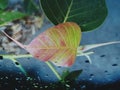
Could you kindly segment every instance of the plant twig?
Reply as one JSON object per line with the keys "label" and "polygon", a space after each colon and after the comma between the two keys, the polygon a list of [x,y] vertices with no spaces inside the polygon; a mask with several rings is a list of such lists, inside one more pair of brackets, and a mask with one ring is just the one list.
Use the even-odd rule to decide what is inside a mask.
{"label": "plant twig", "polygon": [[27,72],[25,70],[19,62],[14,58],[11,58],[9,59],[16,63],[18,63],[18,65],[15,65],[26,75],[24,76],[28,76]]}
{"label": "plant twig", "polygon": [[[3,59],[8,59],[12,60],[15,64],[17,63],[16,67],[17,66],[25,75],[26,77],[28,75],[24,68],[22,66],[14,57],[10,55],[0,55],[1,56],[2,56]],[[14,54],[14,56],[15,56],[15,55]],[[20,56],[19,55],[19,57],[20,57]]]}
{"label": "plant twig", "polygon": [[[14,62],[18,62],[16,59],[18,58],[23,58],[34,57],[30,54],[25,54],[27,55],[0,55],[0,56],[4,57],[2,58],[10,59]],[[50,62],[45,62],[53,72],[60,81],[61,79],[61,77],[55,69],[51,64]],[[19,67],[22,72],[27,76],[27,74],[23,67],[19,64],[20,65],[16,67]],[[17,58],[15,59],[13,58]]]}
{"label": "plant twig", "polygon": [[50,62],[45,62],[53,72],[59,80],[62,80],[61,76],[60,76],[53,66],[52,66]]}

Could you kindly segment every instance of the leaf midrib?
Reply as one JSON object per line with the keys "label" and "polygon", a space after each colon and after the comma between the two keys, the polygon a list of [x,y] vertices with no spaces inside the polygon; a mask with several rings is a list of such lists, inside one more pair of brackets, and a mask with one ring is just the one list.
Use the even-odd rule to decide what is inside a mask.
{"label": "leaf midrib", "polygon": [[63,23],[65,23],[67,20],[71,9],[73,4],[73,0],[72,0],[68,8],[68,10],[64,19]]}
{"label": "leaf midrib", "polygon": [[[35,46],[35,49],[47,49],[45,50],[50,49],[72,49],[77,50],[77,48],[69,47],[53,47],[49,48],[51,47],[47,48],[49,47],[41,48],[36,48]],[[32,49],[32,48],[31,47],[31,49]],[[34,49],[34,48],[33,47],[33,49]]]}

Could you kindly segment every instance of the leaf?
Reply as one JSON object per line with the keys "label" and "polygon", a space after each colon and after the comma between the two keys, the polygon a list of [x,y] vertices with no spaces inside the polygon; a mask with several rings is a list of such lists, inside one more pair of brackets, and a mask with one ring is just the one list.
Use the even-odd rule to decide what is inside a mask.
{"label": "leaf", "polygon": [[26,14],[19,12],[15,11],[11,12],[13,11],[0,11],[0,22],[0,26],[3,26],[1,24],[4,24],[12,21],[26,16]]}
{"label": "leaf", "polygon": [[63,81],[64,81],[66,77],[70,72],[68,69],[66,70],[64,70],[61,76],[62,80]]}
{"label": "leaf", "polygon": [[0,0],[0,9],[2,9],[2,10],[6,8],[8,5],[8,0]]}
{"label": "leaf", "polygon": [[82,72],[84,70],[76,70],[69,73],[69,74],[64,77],[64,81],[68,82],[69,81],[73,81],[78,78],[78,77]]}
{"label": "leaf", "polygon": [[66,67],[70,66],[74,63],[77,52],[77,49],[79,45],[81,37],[81,32],[80,28],[76,23],[70,22],[65,22],[67,23],[60,24],[51,28],[50,28],[46,31],[42,33],[33,40],[31,42],[29,45],[24,45],[12,38],[3,31],[3,33],[17,44],[22,48],[26,49],[32,56],[42,61],[50,61],[56,65],[59,66],[66,66]]}
{"label": "leaf", "polygon": [[26,12],[26,13],[31,15],[32,14],[39,11],[40,8],[39,7],[35,2],[35,0],[24,0],[23,4],[24,2],[24,9]]}
{"label": "leaf", "polygon": [[39,59],[43,61],[50,61],[56,65],[59,66],[70,66],[74,63],[77,51],[77,48],[79,44],[81,37],[81,33],[80,29],[78,25],[72,22],[65,22],[67,23],[60,24],[54,27],[50,28],[46,31],[42,33],[36,38],[28,45],[26,46],[26,50],[31,53],[34,57]]}
{"label": "leaf", "polygon": [[102,24],[105,19],[107,15],[107,8],[105,2],[105,0],[41,0],[41,5],[46,15],[49,19],[50,21],[56,25],[60,23],[67,22],[74,22],[78,24],[81,28],[82,31],[87,31],[92,30],[96,28]]}

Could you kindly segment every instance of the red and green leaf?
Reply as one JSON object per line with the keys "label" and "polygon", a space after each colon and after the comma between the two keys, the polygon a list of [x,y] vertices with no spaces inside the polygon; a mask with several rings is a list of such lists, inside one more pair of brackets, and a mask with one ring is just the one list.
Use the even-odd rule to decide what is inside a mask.
{"label": "red and green leaf", "polygon": [[39,59],[43,61],[50,61],[54,63],[55,65],[62,66],[70,66],[74,63],[77,51],[77,46],[78,48],[81,37],[81,31],[78,25],[74,23],[70,22],[68,22],[66,23],[60,24],[54,27],[50,28],[46,31],[42,33],[36,38],[27,46],[26,45],[26,50],[31,53],[34,57]]}
{"label": "red and green leaf", "polygon": [[67,23],[60,24],[51,28],[50,28],[46,31],[42,33],[38,36],[28,45],[23,45],[17,41],[8,36],[4,31],[4,34],[11,39],[21,47],[25,49],[36,58],[42,61],[50,61],[56,65],[59,66],[70,66],[74,63],[77,52],[77,49],[79,45],[81,37],[81,30],[79,26],[75,23],[71,22],[65,22]]}
{"label": "red and green leaf", "polygon": [[50,28],[46,31],[42,33],[34,39],[31,43],[27,45],[23,45],[14,39],[9,36],[3,31],[4,34],[11,39],[22,48],[26,49],[29,53],[33,55],[33,57],[34,57],[42,61],[50,61],[56,65],[59,66],[70,66],[74,63],[76,55],[77,56],[85,56],[91,54],[91,52],[89,53],[83,53],[91,49],[107,45],[113,44],[120,43],[120,41],[108,42],[107,43],[95,44],[90,45],[78,46],[81,38],[81,30],[79,26],[75,23],[71,22],[65,22],[67,23],[60,24],[51,28]]}

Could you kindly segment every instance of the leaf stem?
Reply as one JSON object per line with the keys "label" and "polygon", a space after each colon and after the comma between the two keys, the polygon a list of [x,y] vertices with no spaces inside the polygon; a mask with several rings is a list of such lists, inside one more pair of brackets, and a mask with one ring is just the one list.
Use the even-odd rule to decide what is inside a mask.
{"label": "leaf stem", "polygon": [[62,80],[61,76],[60,76],[53,66],[52,66],[50,62],[45,62],[53,72],[59,80]]}
{"label": "leaf stem", "polygon": [[[18,58],[23,58],[34,57],[30,54],[25,54],[27,55],[0,55],[1,56],[4,58],[9,59],[10,59],[14,62],[18,62],[16,59]],[[59,80],[62,80],[61,77],[55,69],[51,64],[50,62],[45,62],[53,72]],[[27,74],[23,67],[20,65],[18,66],[23,73],[27,76]],[[15,59],[13,58],[17,58]]]}
{"label": "leaf stem", "polygon": [[30,54],[25,54],[23,55],[0,55],[1,56],[4,58],[8,59],[13,58],[23,58],[34,57]]}
{"label": "leaf stem", "polygon": [[26,75],[24,76],[28,76],[27,72],[25,70],[19,62],[14,58],[10,58],[12,61],[16,63],[16,62],[20,65],[15,65]]}

